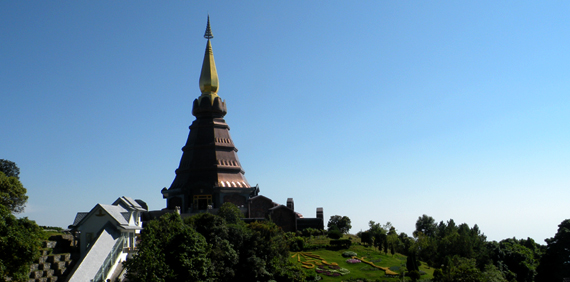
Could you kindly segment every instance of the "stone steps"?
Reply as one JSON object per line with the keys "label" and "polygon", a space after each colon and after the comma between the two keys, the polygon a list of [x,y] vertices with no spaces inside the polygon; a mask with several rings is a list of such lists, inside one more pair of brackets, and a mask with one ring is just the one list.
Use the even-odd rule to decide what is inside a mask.
{"label": "stone steps", "polygon": [[42,243],[41,257],[36,262],[30,266],[30,272],[28,282],[47,282],[64,281],[75,261],[75,256],[68,252],[64,253],[60,251],[75,251],[75,248],[72,246],[73,242],[71,235],[59,235],[57,236],[53,236],[49,240]]}

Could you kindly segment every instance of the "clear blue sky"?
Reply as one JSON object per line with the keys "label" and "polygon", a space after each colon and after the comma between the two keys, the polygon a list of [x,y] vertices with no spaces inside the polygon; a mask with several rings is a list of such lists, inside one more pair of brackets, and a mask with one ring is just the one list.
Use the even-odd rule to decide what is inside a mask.
{"label": "clear blue sky", "polygon": [[229,112],[226,119],[249,183],[259,185],[262,194],[281,204],[293,196],[297,211],[314,218],[316,207],[323,207],[326,219],[335,214],[350,216],[354,233],[367,229],[367,221],[390,222],[401,232],[412,234],[417,218],[425,213],[439,221],[453,219],[458,223],[477,224],[490,240],[533,237],[539,243],[555,234],[559,223],[570,216],[570,96],[570,1],[487,1],[55,1],[0,1],[0,157],[17,163],[30,198],[24,215],[43,225],[68,226],[78,211],[88,211],[97,203],[109,204],[122,195],[145,200],[153,210],[166,207],[159,190],[171,185],[192,120],[191,102],[200,95],[198,80],[206,42],[203,35],[209,12],[214,36],[212,43],[220,80],[220,96],[226,100]]}

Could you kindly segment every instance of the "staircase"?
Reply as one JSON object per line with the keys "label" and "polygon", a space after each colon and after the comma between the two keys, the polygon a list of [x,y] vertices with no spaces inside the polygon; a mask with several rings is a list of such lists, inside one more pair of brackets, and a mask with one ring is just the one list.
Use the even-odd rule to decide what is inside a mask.
{"label": "staircase", "polygon": [[76,248],[73,244],[73,239],[72,235],[66,234],[51,236],[49,240],[42,243],[41,257],[30,266],[29,282],[47,282],[64,281],[70,270],[77,259],[78,254],[77,253]]}

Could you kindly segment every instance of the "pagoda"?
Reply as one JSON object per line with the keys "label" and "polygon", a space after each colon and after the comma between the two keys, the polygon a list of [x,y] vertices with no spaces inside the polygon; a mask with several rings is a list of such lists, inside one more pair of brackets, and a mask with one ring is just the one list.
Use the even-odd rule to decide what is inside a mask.
{"label": "pagoda", "polygon": [[230,136],[229,127],[224,118],[227,113],[226,103],[218,96],[219,82],[210,40],[213,38],[208,15],[207,27],[204,36],[207,40],[206,48],[199,81],[201,95],[193,101],[192,113],[196,118],[190,126],[190,131],[185,145],[182,149],[182,157],[174,180],[169,188],[161,190],[163,197],[167,202],[166,210],[175,210],[179,209],[181,213],[194,213],[210,209],[216,209],[226,202],[230,202],[242,208],[247,205],[250,198],[258,195],[260,189],[256,186],[252,187],[247,181],[237,155],[237,150]]}

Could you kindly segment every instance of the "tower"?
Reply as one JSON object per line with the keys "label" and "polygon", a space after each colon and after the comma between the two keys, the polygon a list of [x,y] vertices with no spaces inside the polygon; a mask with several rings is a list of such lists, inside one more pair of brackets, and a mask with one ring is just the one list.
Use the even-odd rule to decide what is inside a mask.
{"label": "tower", "polygon": [[250,186],[246,179],[237,155],[237,150],[229,134],[229,127],[223,118],[227,113],[226,103],[217,95],[219,83],[212,48],[210,41],[213,37],[208,16],[206,31],[204,36],[207,40],[206,48],[199,83],[201,94],[193,103],[192,113],[196,118],[190,126],[190,132],[186,143],[182,150],[182,157],[174,180],[168,189],[164,188],[161,192],[167,201],[167,209],[173,210],[179,207],[182,213],[192,213],[211,208],[215,209],[220,207],[224,202],[231,202],[239,207],[247,205],[249,198],[258,194],[259,188]]}

